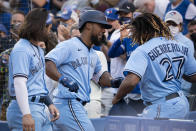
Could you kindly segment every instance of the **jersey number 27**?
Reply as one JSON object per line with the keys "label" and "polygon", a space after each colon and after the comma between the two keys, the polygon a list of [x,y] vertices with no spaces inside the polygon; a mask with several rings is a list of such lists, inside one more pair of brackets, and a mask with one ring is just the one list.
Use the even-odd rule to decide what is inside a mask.
{"label": "jersey number 27", "polygon": [[[177,79],[179,79],[181,75],[181,70],[183,66],[185,60],[184,56],[179,56],[181,57],[173,57],[171,62],[168,58],[163,58],[160,62],[161,65],[165,65],[166,63],[168,65],[166,71],[166,75],[163,81],[164,82],[166,82],[174,78]],[[178,64],[178,66],[177,64],[178,68],[176,76],[175,77],[175,73],[174,75],[172,71],[171,73],[172,65],[172,64],[176,64],[174,63]]]}

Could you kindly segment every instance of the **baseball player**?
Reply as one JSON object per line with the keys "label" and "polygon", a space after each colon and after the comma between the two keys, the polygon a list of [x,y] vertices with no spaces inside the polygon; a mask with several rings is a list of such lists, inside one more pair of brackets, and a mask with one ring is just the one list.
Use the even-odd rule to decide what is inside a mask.
{"label": "baseball player", "polygon": [[52,131],[51,123],[45,111],[47,105],[50,112],[53,116],[52,121],[53,121],[59,118],[59,113],[58,111],[50,99],[48,95],[48,91],[46,87],[45,80],[45,70],[44,53],[42,49],[37,45],[41,41],[46,41],[47,37],[46,21],[48,14],[46,10],[41,8],[37,8],[32,10],[25,18],[24,24],[22,24],[19,35],[20,39],[15,45],[10,55],[9,62],[9,92],[12,99],[10,103],[7,111],[7,115],[8,125],[11,130],[40,131]]}
{"label": "baseball player", "polygon": [[[95,50],[91,48],[93,44],[99,46],[101,42],[102,35],[104,35],[106,29],[112,28],[106,21],[104,13],[94,10],[88,10],[83,12],[80,16],[79,25],[79,29],[81,33],[81,37],[74,37],[66,41],[59,43],[56,48],[55,48],[46,55],[46,71],[48,76],[54,80],[59,81],[58,87],[54,91],[54,102],[60,112],[61,116],[59,120],[54,123],[54,130],[60,131],[64,130],[73,131],[73,130],[80,131],[93,131],[95,130],[91,122],[88,117],[86,112],[83,106],[90,101],[90,94],[91,90],[90,85],[90,80],[94,74],[95,81],[100,84],[100,86],[114,87],[118,87],[123,79],[119,78],[113,79],[107,71],[104,72],[101,68],[101,64],[97,54],[96,54]],[[72,90],[69,89],[72,87]],[[64,87],[70,87],[68,88]]]}
{"label": "baseball player", "polygon": [[134,41],[141,44],[131,55],[125,67],[124,73],[128,74],[120,86],[120,87],[116,96],[114,97],[113,102],[114,104],[118,102],[121,98],[132,90],[139,81],[141,81],[141,90],[142,98],[144,102],[147,107],[143,110],[142,117],[161,118],[184,118],[189,111],[189,106],[188,102],[186,98],[181,90],[181,82],[182,76],[189,82],[196,82],[196,62],[193,56],[187,46],[178,41],[172,40],[172,36],[167,26],[163,22],[160,18],[153,14],[149,13],[145,13],[133,19],[131,26],[132,37]]}

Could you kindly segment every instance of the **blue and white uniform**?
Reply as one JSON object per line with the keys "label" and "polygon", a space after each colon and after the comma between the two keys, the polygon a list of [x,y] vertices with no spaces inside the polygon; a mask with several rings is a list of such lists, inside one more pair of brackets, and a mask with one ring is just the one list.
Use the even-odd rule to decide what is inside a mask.
{"label": "blue and white uniform", "polygon": [[[119,56],[124,54],[125,52],[126,54],[126,56],[127,60],[128,60],[131,54],[139,45],[140,44],[134,43],[133,43],[131,38],[124,38],[122,42],[121,41],[119,37],[118,41],[117,39],[110,48],[108,52],[108,55],[110,58],[119,57]],[[135,93],[140,94],[139,84],[138,84],[131,93]]]}
{"label": "blue and white uniform", "polygon": [[188,31],[187,26],[190,21],[196,19],[196,7],[188,0],[182,0],[179,4],[174,7],[171,2],[168,4],[166,9],[165,14],[170,11],[172,10],[176,10],[177,11],[182,15],[183,19],[183,33],[184,35],[188,33]]}
{"label": "blue and white uniform", "polygon": [[[181,83],[182,75],[184,74],[188,76],[194,75],[196,72],[196,62],[193,56],[187,46],[181,43],[174,40],[168,40],[163,37],[159,37],[157,38],[153,38],[142,45],[135,50],[131,55],[125,67],[124,73],[131,72],[135,74],[141,78],[141,90],[142,98],[147,106],[143,112],[143,117],[149,117],[156,118],[154,117],[171,118],[184,118],[189,111],[189,103],[184,95],[181,90]],[[166,96],[173,93],[178,93],[179,97],[175,97],[168,100]]]}
{"label": "blue and white uniform", "polygon": [[[101,64],[97,54],[95,50],[91,48],[90,49],[84,44],[80,38],[75,37],[66,41],[59,43],[56,48],[55,48],[50,52],[46,55],[45,59],[51,61],[55,63],[57,68],[61,75],[65,76],[70,78],[78,84],[79,88],[78,93],[72,92],[69,91],[68,88],[64,87],[63,85],[59,83],[57,88],[54,91],[54,102],[55,106],[59,109],[61,115],[60,119],[56,121],[54,127],[55,125],[54,130],[82,130],[82,131],[86,130],[93,131],[95,130],[90,120],[88,119],[87,114],[82,104],[82,102],[89,102],[90,100],[90,94],[91,90],[90,85],[90,81],[95,73],[96,75],[100,76],[97,74],[102,74],[101,69]],[[79,98],[80,102],[75,98]]]}
{"label": "blue and white uniform", "polygon": [[[52,128],[48,117],[45,111],[46,107],[45,103],[40,103],[39,100],[40,96],[45,96],[49,93],[46,87],[45,80],[44,75],[45,77],[45,69],[44,52],[40,47],[32,45],[28,40],[24,39],[20,39],[15,45],[10,55],[9,62],[9,90],[10,96],[14,97],[15,95],[14,82],[14,77],[24,77],[28,79],[26,84],[28,93],[30,110],[32,116],[35,121],[35,130],[48,130],[48,131],[52,130]],[[8,108],[7,113],[7,117],[9,128],[12,129],[21,130],[22,128],[22,117],[23,117],[17,102],[16,100],[12,100]],[[31,101],[33,96],[35,98],[34,102]]]}

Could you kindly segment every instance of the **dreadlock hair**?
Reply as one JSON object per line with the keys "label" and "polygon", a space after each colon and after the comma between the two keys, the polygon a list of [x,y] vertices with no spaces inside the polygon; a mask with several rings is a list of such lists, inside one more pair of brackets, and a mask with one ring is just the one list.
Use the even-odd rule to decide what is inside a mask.
{"label": "dreadlock hair", "polygon": [[138,43],[143,44],[152,38],[157,37],[166,37],[168,39],[173,39],[173,37],[170,32],[168,27],[166,25],[159,17],[154,14],[150,13],[143,13],[134,19],[131,23],[131,31],[132,33],[131,38],[132,38],[134,43]]}

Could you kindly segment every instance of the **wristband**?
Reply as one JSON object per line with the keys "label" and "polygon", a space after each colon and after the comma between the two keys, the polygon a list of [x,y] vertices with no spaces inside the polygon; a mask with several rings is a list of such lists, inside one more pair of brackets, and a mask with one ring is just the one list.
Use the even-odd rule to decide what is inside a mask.
{"label": "wristband", "polygon": [[44,103],[48,108],[49,106],[49,105],[53,104],[53,103],[50,97],[49,96],[45,96],[45,100]]}

